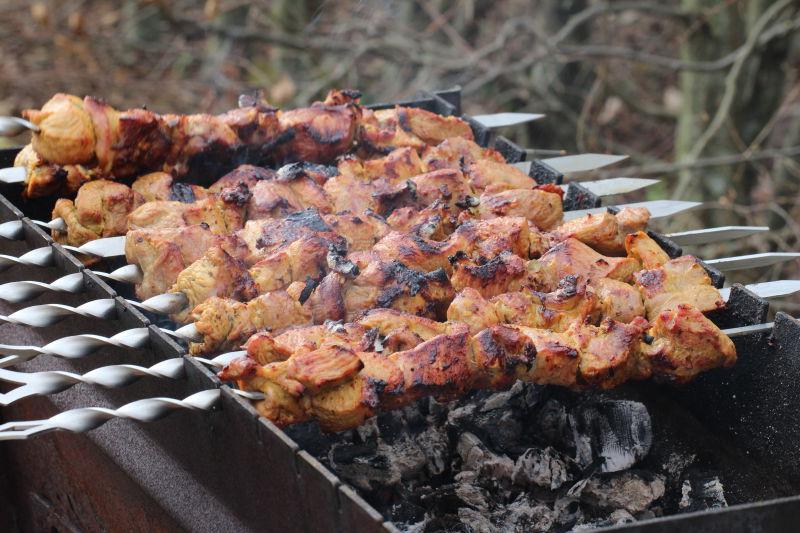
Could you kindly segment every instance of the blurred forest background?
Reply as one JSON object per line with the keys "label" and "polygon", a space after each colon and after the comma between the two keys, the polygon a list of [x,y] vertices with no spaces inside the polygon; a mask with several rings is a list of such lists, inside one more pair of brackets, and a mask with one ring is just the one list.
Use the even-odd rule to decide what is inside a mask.
{"label": "blurred forest background", "polygon": [[[604,175],[660,178],[663,185],[647,190],[647,197],[704,200],[704,206],[670,221],[664,229],[673,231],[731,224],[767,225],[775,230],[758,237],[686,251],[706,258],[773,250],[800,252],[800,0],[645,0],[641,1],[545,0],[452,1],[188,0],[59,0],[36,2],[5,0],[0,4],[0,114],[17,114],[23,108],[41,106],[55,91],[97,95],[120,108],[140,106],[163,112],[220,112],[235,106],[238,94],[262,88],[273,106],[305,105],[335,86],[361,89],[366,103],[411,96],[418,90],[463,86],[464,112],[525,111],[546,113],[548,118],[504,133],[539,156],[587,151],[629,154],[631,160]],[[733,273],[728,278],[742,282],[790,277],[800,279],[797,261],[757,271]],[[787,302],[781,308],[797,312],[800,304]]]}

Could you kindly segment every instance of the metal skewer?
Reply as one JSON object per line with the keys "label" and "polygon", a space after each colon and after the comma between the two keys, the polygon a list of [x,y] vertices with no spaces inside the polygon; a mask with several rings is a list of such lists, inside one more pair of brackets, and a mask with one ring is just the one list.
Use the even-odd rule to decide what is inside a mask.
{"label": "metal skewer", "polygon": [[545,117],[547,115],[535,113],[503,112],[499,112],[492,114],[483,114],[470,116],[472,119],[477,121],[489,129],[494,129],[512,126],[535,121]]}
{"label": "metal skewer", "polygon": [[30,131],[39,132],[41,128],[27,120],[18,117],[0,116],[0,136],[9,137],[15,136],[25,131]]}
{"label": "metal skewer", "polygon": [[707,244],[725,240],[741,238],[768,231],[771,229],[766,226],[724,226],[726,227],[710,228],[686,231],[667,234],[665,236],[680,246]]}
{"label": "metal skewer", "polygon": [[[210,411],[221,399],[221,389],[211,389],[196,393],[181,400],[161,397],[144,399],[126,404],[116,409],[94,407],[69,410],[45,420],[13,422],[0,425],[0,440],[22,440],[55,430],[63,430],[80,433],[95,429],[114,418],[128,419],[143,422],[155,421],[177,410]],[[264,399],[261,393],[232,389],[233,393],[253,400]]]}
{"label": "metal skewer", "polygon": [[[46,395],[61,392],[79,383],[98,385],[108,388],[118,388],[126,386],[140,378],[147,376],[155,378],[178,380],[185,377],[184,359],[180,357],[164,360],[149,367],[128,364],[104,366],[88,372],[82,375],[64,371],[49,371],[29,373],[0,369],[0,381],[23,385],[4,394],[0,394],[0,406],[6,406],[28,397]],[[193,359],[214,369],[220,369],[233,360],[246,354],[246,351],[236,351],[223,354],[211,359],[197,357]]]}
{"label": "metal skewer", "polygon": [[[51,342],[41,347],[25,345],[12,345],[0,344],[0,356],[5,355],[0,360],[0,369],[32,359],[40,355],[48,355],[62,358],[73,359],[85,357],[104,347],[112,347],[138,349],[148,346],[149,342],[149,329],[144,327],[125,330],[110,337],[92,334],[81,334],[64,337]],[[199,341],[197,331],[193,324],[175,330],[161,329],[164,333],[184,341]]]}

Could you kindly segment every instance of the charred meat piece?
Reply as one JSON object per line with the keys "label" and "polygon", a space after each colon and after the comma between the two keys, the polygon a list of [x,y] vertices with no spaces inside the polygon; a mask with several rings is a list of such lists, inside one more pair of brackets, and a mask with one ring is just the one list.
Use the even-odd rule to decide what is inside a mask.
{"label": "charred meat piece", "polygon": [[643,208],[624,208],[618,214],[605,213],[594,215],[590,214],[564,223],[549,232],[552,243],[560,242],[568,238],[574,238],[580,241],[601,253],[612,255],[621,255],[626,253],[626,243],[625,239],[628,234],[641,231],[646,227],[649,220],[649,212]]}
{"label": "charred meat piece", "polygon": [[472,131],[468,124],[456,117],[446,117],[422,109],[397,107],[375,111],[364,109],[362,113],[360,126],[359,141],[364,147],[367,152],[385,153],[394,148],[401,147],[409,147],[420,150],[431,144],[436,144],[453,137],[459,137],[472,140],[473,136]]}
{"label": "charred meat piece", "polygon": [[170,174],[163,172],[153,172],[142,176],[136,179],[131,187],[136,192],[141,195],[145,202],[162,201],[176,201],[185,203],[189,203],[204,199],[208,196],[208,191],[199,185],[185,183],[178,181]]}
{"label": "charred meat piece", "polygon": [[58,242],[75,246],[79,246],[91,240],[124,234],[127,230],[127,218],[143,201],[140,195],[124,184],[105,180],[100,180],[87,183],[81,187],[74,201],[67,199],[58,199],[51,214],[53,218],[62,218],[67,226],[66,234],[53,230],[53,237]]}
{"label": "charred meat piece", "polygon": [[222,245],[226,238],[214,234],[207,226],[201,225],[173,228],[165,228],[134,230],[127,233],[125,248],[127,261],[140,267],[143,274],[143,280],[136,288],[136,295],[143,300],[168,291],[175,283],[183,270],[202,256],[210,247]]}

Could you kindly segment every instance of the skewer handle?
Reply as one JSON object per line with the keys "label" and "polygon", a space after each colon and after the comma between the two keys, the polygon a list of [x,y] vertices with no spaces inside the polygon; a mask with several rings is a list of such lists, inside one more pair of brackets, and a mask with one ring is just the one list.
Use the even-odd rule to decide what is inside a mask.
{"label": "skewer handle", "polygon": [[[158,420],[175,411],[181,410],[198,411],[210,411],[221,399],[221,389],[212,389],[196,393],[181,400],[171,398],[159,397],[140,400],[126,404],[117,409],[93,407],[69,410],[45,420],[11,422],[0,425],[0,440],[23,440],[55,430],[64,430],[76,433],[83,433],[99,427],[114,418],[126,419],[147,422]],[[236,394],[252,399],[264,398],[258,393],[234,390]]]}
{"label": "skewer handle", "polygon": [[0,116],[0,136],[9,137],[15,136],[28,130],[36,132],[39,132],[39,127],[27,120],[17,117]]}
{"label": "skewer handle", "polygon": [[[127,364],[106,366],[95,369],[82,375],[63,371],[49,371],[29,373],[0,369],[0,381],[15,383],[23,385],[4,394],[0,394],[0,406],[6,406],[28,397],[52,394],[63,391],[78,383],[97,385],[109,388],[117,388],[126,386],[144,376],[163,379],[180,379],[185,377],[184,359],[179,357],[165,360],[148,367]],[[245,355],[245,350],[223,354],[213,359],[196,358],[194,359],[213,368],[220,369],[234,359]]]}
{"label": "skewer handle", "polygon": [[54,253],[52,248],[48,246],[32,250],[18,257],[2,254],[0,254],[0,271],[6,270],[12,266],[17,265],[34,266],[43,267],[52,266],[53,262]]}
{"label": "skewer handle", "polygon": [[146,347],[149,342],[149,328],[135,328],[123,331],[111,337],[107,337],[91,334],[84,334],[65,337],[54,341],[42,347],[33,346],[0,344],[0,355],[7,356],[0,359],[0,368],[6,367],[29,360],[43,354],[70,359],[84,357],[101,348],[109,346],[134,349]]}

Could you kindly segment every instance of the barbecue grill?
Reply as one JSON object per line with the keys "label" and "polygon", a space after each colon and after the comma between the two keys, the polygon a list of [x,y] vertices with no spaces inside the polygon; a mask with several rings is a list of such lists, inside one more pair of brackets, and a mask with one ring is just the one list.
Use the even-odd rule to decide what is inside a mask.
{"label": "barbecue grill", "polygon": [[[113,408],[147,397],[186,398],[199,391],[218,390],[220,400],[213,409],[179,414],[145,424],[114,420],[85,435],[59,432],[29,441],[4,444],[6,488],[21,496],[19,526],[32,529],[128,529],[137,522],[141,529],[187,529],[199,531],[227,529],[350,531],[395,530],[405,510],[391,514],[382,486],[355,489],[360,479],[345,467],[350,463],[330,450],[345,450],[360,442],[369,444],[376,434],[325,436],[311,423],[283,430],[258,415],[247,399],[222,382],[205,366],[185,354],[185,349],[162,331],[156,315],[143,314],[125,300],[131,288],[98,277],[30,220],[50,218],[47,200],[22,202],[15,187],[7,186],[0,197],[0,222],[21,220],[22,240],[0,240],[0,253],[18,258],[30,250],[48,247],[54,250],[50,266],[17,265],[0,274],[0,281],[37,280],[47,282],[72,272],[84,276],[83,293],[47,292],[22,306],[46,302],[77,306],[91,299],[115,298],[116,319],[100,321],[71,316],[51,327],[34,329],[15,324],[2,325],[3,343],[39,346],[63,337],[89,331],[107,337],[131,328],[147,328],[149,343],[142,349],[106,346],[89,357],[69,360],[39,357],[18,366],[24,372],[67,369],[79,374],[106,364],[133,364],[147,367],[167,359],[183,357],[185,380],[141,379],[126,387],[107,389],[80,384],[57,395],[24,400],[0,410],[4,421],[42,419],[69,409],[88,405]],[[800,457],[795,448],[799,430],[789,422],[798,393],[792,356],[799,351],[800,322],[779,312],[772,331],[755,331],[735,338],[740,361],[731,369],[708,372],[680,390],[633,383],[616,392],[591,394],[592,409],[616,408],[623,397],[645,407],[653,434],[635,437],[650,441],[651,461],[681,453],[697,455],[696,465],[722,481],[727,507],[699,506],[697,511],[609,527],[615,530],[660,531],[695,528],[712,531],[789,530],[800,507]],[[767,319],[768,303],[743,287],[734,286],[725,309],[712,317],[720,327],[730,328],[761,324]],[[400,105],[421,107],[442,114],[460,114],[460,91],[428,93]],[[482,125],[466,116],[482,146],[493,142],[510,163],[525,161],[527,152],[501,136],[494,138]],[[565,196],[565,210],[599,207],[599,197],[580,185],[571,184]],[[545,399],[570,407],[579,395],[530,386],[525,394],[540,395],[533,408],[537,410]],[[375,432],[388,442],[399,435],[396,415],[379,416]],[[563,175],[546,165],[533,163],[529,174],[540,182],[561,183]],[[681,248],[664,235],[649,232],[672,258],[681,254]],[[11,166],[16,151],[1,151],[0,167]],[[425,401],[418,412],[400,416],[436,416]],[[434,496],[439,510],[463,505]],[[716,287],[724,283],[724,274],[707,266]],[[104,262],[104,272],[122,264],[113,260]],[[0,305],[4,316],[21,306]]]}

